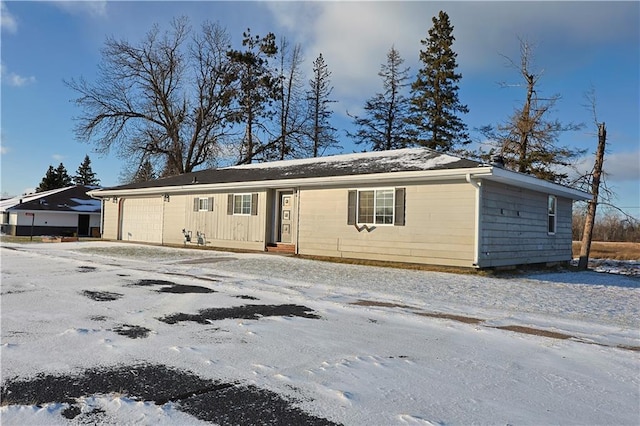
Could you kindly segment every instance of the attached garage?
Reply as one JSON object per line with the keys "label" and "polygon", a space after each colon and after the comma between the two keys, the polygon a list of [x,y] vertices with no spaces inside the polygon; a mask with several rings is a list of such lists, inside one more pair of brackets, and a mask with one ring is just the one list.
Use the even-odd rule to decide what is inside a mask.
{"label": "attached garage", "polygon": [[151,198],[124,198],[120,200],[121,222],[120,240],[130,241],[156,243],[162,243],[163,203],[161,196]]}

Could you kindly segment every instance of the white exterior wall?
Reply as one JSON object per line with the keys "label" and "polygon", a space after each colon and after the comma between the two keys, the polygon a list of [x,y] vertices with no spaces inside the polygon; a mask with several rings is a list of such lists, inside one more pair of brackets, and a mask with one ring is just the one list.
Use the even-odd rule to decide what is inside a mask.
{"label": "white exterior wall", "polygon": [[570,261],[572,254],[571,247],[572,201],[565,198],[557,197],[556,234],[548,235],[548,217],[547,210],[548,194],[496,183],[484,182],[482,187],[479,267],[489,267],[547,262]]}
{"label": "white exterior wall", "polygon": [[[30,211],[29,213],[35,213],[34,226],[67,227],[78,227],[78,215],[90,215],[90,227],[100,227],[100,213],[87,213],[59,212],[37,211]],[[25,211],[19,211],[15,212],[11,212],[9,216],[9,224],[20,226],[31,226],[32,222],[32,216],[27,216]]]}
{"label": "white exterior wall", "polygon": [[475,188],[466,182],[450,183],[393,186],[405,188],[405,226],[377,225],[369,233],[365,230],[358,231],[355,226],[347,224],[348,189],[367,189],[367,187],[301,190],[298,250],[300,254],[376,260],[472,267],[475,250]]}

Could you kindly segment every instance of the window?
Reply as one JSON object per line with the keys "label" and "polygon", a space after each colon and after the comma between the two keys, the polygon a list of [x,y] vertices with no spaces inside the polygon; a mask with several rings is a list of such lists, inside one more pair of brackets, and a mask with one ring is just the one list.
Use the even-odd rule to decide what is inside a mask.
{"label": "window", "polygon": [[242,194],[228,194],[228,202],[227,215],[257,215],[257,211],[258,193],[244,193]]}
{"label": "window", "polygon": [[202,211],[213,211],[214,201],[213,197],[196,197],[198,198],[194,198],[193,209],[195,212]]}
{"label": "window", "polygon": [[251,194],[234,194],[234,204],[233,215],[249,215],[251,212]]}
{"label": "window", "polygon": [[556,228],[557,206],[557,201],[555,196],[549,194],[548,199],[548,234],[556,234]]}
{"label": "window", "polygon": [[404,226],[404,188],[387,188],[385,189],[363,190],[357,190],[349,191],[348,206],[348,224],[355,224],[357,223],[366,224],[389,225]]}

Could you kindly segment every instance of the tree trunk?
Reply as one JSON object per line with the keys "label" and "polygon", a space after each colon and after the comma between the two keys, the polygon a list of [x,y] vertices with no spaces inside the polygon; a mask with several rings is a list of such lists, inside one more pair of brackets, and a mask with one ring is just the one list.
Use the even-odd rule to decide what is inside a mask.
{"label": "tree trunk", "polygon": [[589,201],[585,221],[582,239],[578,268],[582,270],[587,269],[595,219],[598,200],[600,180],[602,174],[603,164],[606,142],[606,133],[605,122],[598,125],[598,145],[594,167],[591,185],[592,200]]}

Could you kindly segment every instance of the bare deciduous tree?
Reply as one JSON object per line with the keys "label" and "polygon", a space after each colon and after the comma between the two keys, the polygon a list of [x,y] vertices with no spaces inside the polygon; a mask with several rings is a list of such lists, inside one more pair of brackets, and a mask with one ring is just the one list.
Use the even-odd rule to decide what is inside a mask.
{"label": "bare deciduous tree", "polygon": [[132,44],[127,41],[108,38],[104,45],[97,81],[88,83],[83,77],[65,83],[79,95],[74,101],[84,112],[77,118],[76,135],[81,141],[94,142],[99,152],[107,153],[114,147],[121,156],[141,162],[150,159],[164,163],[164,175],[187,173],[208,161],[215,155],[217,144],[229,133],[228,116],[233,98],[232,88],[233,80],[226,54],[229,39],[225,31],[218,24],[204,23],[200,34],[190,38],[192,32],[187,17],[172,20],[170,31],[161,32],[158,25],[154,25],[139,44]]}
{"label": "bare deciduous tree", "polygon": [[304,84],[301,66],[303,62],[302,48],[298,43],[291,48],[287,39],[282,37],[280,44],[279,53],[280,74],[281,78],[279,102],[276,107],[276,115],[278,119],[279,131],[277,138],[274,142],[273,157],[278,160],[283,160],[287,158],[294,158],[304,154],[303,148],[305,133],[305,127],[309,117],[304,100]]}

